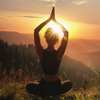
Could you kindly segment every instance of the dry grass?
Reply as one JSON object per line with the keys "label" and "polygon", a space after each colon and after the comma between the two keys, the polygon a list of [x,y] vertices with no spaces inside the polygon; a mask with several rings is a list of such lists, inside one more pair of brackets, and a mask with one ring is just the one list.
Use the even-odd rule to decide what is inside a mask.
{"label": "dry grass", "polygon": [[[80,90],[72,91],[74,90],[72,90],[60,96],[60,98],[58,97],[53,97],[41,99],[41,98],[35,95],[32,95],[27,92],[25,88],[26,84],[32,80],[35,81],[39,81],[40,79],[40,75],[38,75],[36,76],[33,71],[32,73],[28,71],[30,70],[26,69],[24,72],[21,68],[17,69],[19,70],[15,72],[14,68],[12,68],[10,72],[9,77],[6,73],[6,70],[3,70],[3,72],[1,76],[2,76],[0,80],[0,100],[100,100],[100,88],[97,87],[100,87],[99,84],[96,84],[96,86],[89,87],[87,90],[82,89],[84,88],[80,88]],[[31,74],[26,74],[29,73]]]}

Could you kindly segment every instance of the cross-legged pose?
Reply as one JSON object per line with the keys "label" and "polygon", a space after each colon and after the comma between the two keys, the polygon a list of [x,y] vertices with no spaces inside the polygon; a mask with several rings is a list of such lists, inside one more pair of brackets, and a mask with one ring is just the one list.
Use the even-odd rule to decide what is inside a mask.
{"label": "cross-legged pose", "polygon": [[[29,82],[26,86],[26,89],[29,93],[37,95],[42,97],[51,96],[55,96],[65,93],[71,89],[72,87],[72,82],[69,80],[68,80],[61,82],[58,75],[58,70],[62,59],[62,55],[63,56],[67,46],[68,38],[68,32],[60,23],[56,21],[55,17],[55,13],[54,6],[51,13],[51,14],[49,18],[50,19],[48,19],[37,27],[34,31],[34,38],[35,46],[37,54],[38,54],[42,69],[43,69],[43,74],[42,78],[39,83],[34,82],[30,83]],[[48,45],[46,49],[43,49],[42,45],[41,47],[39,32],[47,23],[51,21],[52,20],[58,25],[59,25],[64,35],[62,39],[60,47],[56,51],[54,48],[55,44],[57,44],[59,39],[59,37],[57,33],[51,28],[48,28],[45,33],[45,36],[44,36]]]}

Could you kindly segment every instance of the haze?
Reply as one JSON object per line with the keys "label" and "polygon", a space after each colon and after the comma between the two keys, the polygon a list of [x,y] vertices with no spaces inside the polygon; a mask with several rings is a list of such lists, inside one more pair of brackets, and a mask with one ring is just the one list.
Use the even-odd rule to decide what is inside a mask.
{"label": "haze", "polygon": [[[0,31],[16,31],[22,33],[31,33],[31,35],[34,31],[34,28],[42,22],[46,20],[51,12],[52,7],[55,6],[56,15],[56,19],[60,22],[68,29],[70,38],[76,38],[95,39],[100,39],[100,0],[62,0],[0,0]],[[41,31],[42,33],[46,30],[44,29],[50,26],[49,25],[48,25]]]}

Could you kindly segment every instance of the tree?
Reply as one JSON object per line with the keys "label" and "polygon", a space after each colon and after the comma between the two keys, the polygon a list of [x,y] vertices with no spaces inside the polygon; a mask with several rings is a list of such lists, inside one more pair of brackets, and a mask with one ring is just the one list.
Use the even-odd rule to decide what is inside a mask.
{"label": "tree", "polygon": [[90,87],[90,83],[88,79],[86,78],[83,80],[82,87],[85,91]]}

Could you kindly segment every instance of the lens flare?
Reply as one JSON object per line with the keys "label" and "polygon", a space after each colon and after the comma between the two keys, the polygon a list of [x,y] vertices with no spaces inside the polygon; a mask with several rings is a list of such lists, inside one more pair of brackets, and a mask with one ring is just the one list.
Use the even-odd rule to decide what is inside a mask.
{"label": "lens flare", "polygon": [[55,30],[54,31],[58,33],[60,38],[62,38],[64,35],[59,26],[53,22],[52,22],[50,26],[51,27]]}

